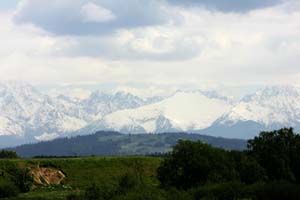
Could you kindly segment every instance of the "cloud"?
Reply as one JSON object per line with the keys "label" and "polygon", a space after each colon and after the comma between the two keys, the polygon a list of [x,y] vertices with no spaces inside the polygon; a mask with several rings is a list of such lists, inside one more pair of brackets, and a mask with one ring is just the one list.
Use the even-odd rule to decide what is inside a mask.
{"label": "cloud", "polygon": [[[126,83],[135,83],[135,85],[154,85],[183,86],[187,85],[197,87],[204,84],[209,85],[219,83],[237,85],[245,84],[276,83],[300,83],[299,59],[300,55],[300,3],[295,1],[289,1],[269,7],[251,10],[244,12],[226,12],[218,10],[213,11],[200,6],[178,6],[174,3],[167,4],[162,1],[155,1],[152,8],[155,12],[151,13],[148,7],[142,5],[137,1],[125,1],[135,6],[130,7],[115,5],[115,1],[94,1],[64,0],[39,3],[41,0],[22,1],[15,14],[0,14],[0,44],[0,79],[21,80],[40,83],[75,84],[103,84],[126,85]],[[95,10],[87,16],[83,14],[85,9]],[[20,19],[19,23],[13,23],[12,15],[15,21]],[[153,21],[152,16],[159,17]],[[36,7],[32,7],[33,2]]]}
{"label": "cloud", "polygon": [[172,4],[174,4],[186,6],[199,6],[212,10],[220,11],[225,12],[247,12],[252,10],[264,8],[272,6],[277,5],[283,2],[283,0],[167,0]]}
{"label": "cloud", "polygon": [[20,0],[11,0],[7,1],[2,1],[0,5],[0,11],[6,11],[15,9],[19,1]]}
{"label": "cloud", "polygon": [[115,60],[125,59],[128,60],[159,60],[163,61],[174,60],[183,60],[192,58],[201,53],[201,40],[195,36],[187,37],[181,32],[173,28],[159,27],[149,27],[145,28],[132,30],[124,30],[110,36],[102,37],[81,37],[74,40],[70,46],[58,53],[66,54],[70,56],[79,57],[81,56],[98,57]]}
{"label": "cloud", "polygon": [[22,0],[19,4],[14,18],[17,23],[31,23],[43,29],[56,35],[88,35],[107,34],[113,32],[118,29],[153,25],[165,23],[167,19],[167,14],[163,11],[164,7],[161,0],[155,1],[128,0],[124,1],[98,0],[89,1],[81,0],[54,0],[50,1],[30,0]]}
{"label": "cloud", "polygon": [[116,19],[116,17],[111,11],[107,9],[97,5],[93,3],[88,3],[84,5],[83,5],[80,11],[80,13],[82,16],[84,22],[100,22],[98,23],[109,21]]}

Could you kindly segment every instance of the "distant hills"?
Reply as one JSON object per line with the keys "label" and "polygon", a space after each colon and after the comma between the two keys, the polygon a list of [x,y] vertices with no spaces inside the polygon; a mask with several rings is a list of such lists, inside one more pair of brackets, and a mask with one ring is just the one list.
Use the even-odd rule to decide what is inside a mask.
{"label": "distant hills", "polygon": [[196,141],[200,140],[211,145],[227,149],[242,150],[246,148],[246,141],[237,139],[228,139],[217,137],[206,136],[197,134],[177,133],[147,134],[122,134],[115,132],[103,132],[103,131],[92,135],[80,136],[69,138],[61,138],[50,141],[24,145],[11,149],[16,151],[19,156],[24,157],[47,156],[79,156],[102,155],[145,155],[159,153],[165,153],[171,150],[172,147],[181,139]]}
{"label": "distant hills", "polygon": [[67,93],[53,95],[41,92],[29,84],[16,82],[0,83],[0,148],[41,141],[48,141],[56,138],[90,134],[100,131],[115,131],[127,134],[136,134],[174,132],[198,133],[203,135],[218,136],[229,138],[240,138],[247,139],[256,136],[260,131],[278,129],[284,127],[294,127],[297,133],[300,129],[300,89],[293,86],[273,86],[264,88],[237,101],[225,96],[221,95],[216,91],[204,91],[200,90],[188,91],[177,91],[171,94],[144,98],[123,91],[111,92],[95,91],[83,98],[77,98]]}

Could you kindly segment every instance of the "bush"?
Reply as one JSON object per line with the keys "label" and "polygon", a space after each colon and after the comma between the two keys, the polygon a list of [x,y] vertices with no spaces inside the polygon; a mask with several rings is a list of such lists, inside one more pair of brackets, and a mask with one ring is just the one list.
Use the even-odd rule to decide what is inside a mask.
{"label": "bush", "polygon": [[224,200],[232,200],[246,198],[249,196],[246,193],[246,185],[242,184],[238,182],[225,182],[227,183],[211,184],[207,184],[203,186],[201,186],[194,190],[194,198],[197,199],[205,199]]}
{"label": "bush", "polygon": [[120,178],[117,190],[118,195],[119,194],[123,194],[136,187],[141,184],[138,178],[133,174],[130,174],[128,173],[126,174]]}
{"label": "bush", "polygon": [[297,185],[286,182],[280,181],[278,182],[273,182],[265,184],[265,185],[256,191],[255,198],[253,199],[260,200],[299,200],[300,198],[300,185]]}
{"label": "bush", "polygon": [[115,193],[115,189],[110,186],[104,185],[97,185],[94,183],[93,182],[90,186],[85,189],[84,194],[84,199],[87,200],[107,200],[111,199],[114,195]]}
{"label": "bush", "polygon": [[144,185],[145,186],[140,186],[133,189],[129,191],[125,194],[120,195],[115,197],[114,200],[166,200],[165,194],[164,191],[161,190],[155,187],[148,186]]}
{"label": "bush", "polygon": [[67,196],[66,199],[67,200],[82,200],[83,198],[79,195],[73,194],[71,194]]}
{"label": "bush", "polygon": [[31,187],[32,189],[33,182],[34,182],[29,169],[24,167],[20,167],[15,165],[10,165],[6,170],[10,175],[12,180],[17,187],[18,187],[20,192],[24,193],[30,191]]}
{"label": "bush", "polygon": [[18,188],[11,182],[7,180],[0,179],[0,198],[4,198],[9,197],[17,196],[19,192],[18,193]]}
{"label": "bush", "polygon": [[193,195],[188,192],[184,190],[179,190],[175,188],[171,188],[166,191],[166,199],[169,200],[193,200]]}

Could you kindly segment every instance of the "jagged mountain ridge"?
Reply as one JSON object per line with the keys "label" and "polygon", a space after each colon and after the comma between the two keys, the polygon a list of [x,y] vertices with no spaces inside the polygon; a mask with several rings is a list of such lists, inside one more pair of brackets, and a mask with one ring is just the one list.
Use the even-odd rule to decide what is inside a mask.
{"label": "jagged mountain ridge", "polygon": [[194,130],[201,129],[208,127],[217,119],[225,113],[229,111],[233,104],[229,100],[217,96],[213,97],[209,97],[204,93],[197,91],[189,92],[177,91],[174,95],[161,101],[134,109],[126,109],[112,113],[84,128],[80,133],[90,132],[94,132],[98,130],[113,130],[125,133],[158,133],[165,132],[184,131],[186,132]]}
{"label": "jagged mountain ridge", "polygon": [[43,133],[55,133],[57,134],[75,130],[84,126],[92,119],[82,111],[75,103],[61,99],[50,98],[50,97],[41,93],[33,87],[27,84],[10,82],[11,83],[1,83],[0,88],[0,109],[1,107],[0,116],[1,120],[0,121],[0,135],[10,135],[23,136],[26,134],[35,134],[36,132]]}
{"label": "jagged mountain ridge", "polygon": [[15,144],[53,139],[70,135],[83,134],[90,134],[102,130],[110,130],[125,133],[191,132],[234,138],[250,138],[256,135],[260,130],[269,130],[286,126],[291,126],[300,130],[300,95],[299,88],[288,86],[278,86],[268,87],[244,98],[240,102],[235,102],[231,99],[220,95],[214,91],[178,91],[169,96],[165,97],[142,98],[126,92],[118,92],[112,93],[97,91],[93,92],[88,98],[81,100],[62,95],[54,97],[40,92],[30,85],[22,83],[11,82],[7,83],[0,83],[0,145],[14,144],[14,140],[19,141]]}
{"label": "jagged mountain ridge", "polygon": [[[22,138],[23,137],[33,141],[36,140],[46,140],[68,135],[68,133],[73,132],[89,124],[105,115],[113,112],[117,110],[121,110],[127,108],[134,108],[156,101],[149,99],[142,99],[133,95],[120,92],[113,94],[94,92],[89,98],[82,101],[75,100],[67,96],[60,95],[56,97],[51,97],[45,94],[43,94],[30,85],[25,83],[15,82],[0,83],[0,136],[10,136]],[[93,112],[90,112],[91,108]]]}
{"label": "jagged mountain ridge", "polygon": [[245,138],[249,138],[254,137],[257,133],[261,131],[278,129],[284,127],[292,127],[299,131],[300,129],[300,92],[299,88],[292,86],[270,86],[258,91],[254,94],[245,97],[227,113],[220,118],[210,127],[208,129],[199,131],[201,134],[211,133],[214,135],[219,135],[227,132],[226,137],[235,137],[242,136]]}

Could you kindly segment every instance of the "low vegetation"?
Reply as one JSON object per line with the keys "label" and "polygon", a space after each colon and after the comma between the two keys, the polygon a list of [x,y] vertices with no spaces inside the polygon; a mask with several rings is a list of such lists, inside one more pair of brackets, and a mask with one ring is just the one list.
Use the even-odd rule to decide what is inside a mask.
{"label": "low vegetation", "polygon": [[[204,200],[283,200],[300,200],[300,194],[300,136],[294,133],[292,129],[285,128],[280,130],[269,132],[263,132],[258,136],[248,142],[248,149],[243,151],[226,150],[198,141],[180,140],[171,152],[161,157],[102,157],[68,158],[10,159],[4,159],[0,161],[0,198],[13,199],[38,199],[93,200]],[[56,174],[61,174],[59,182],[50,182],[57,179]],[[40,174],[38,180],[32,173]]]}

